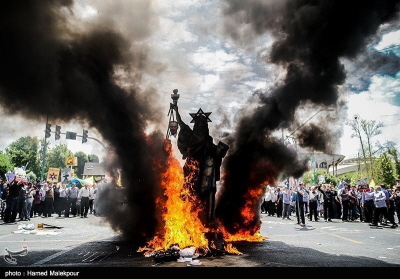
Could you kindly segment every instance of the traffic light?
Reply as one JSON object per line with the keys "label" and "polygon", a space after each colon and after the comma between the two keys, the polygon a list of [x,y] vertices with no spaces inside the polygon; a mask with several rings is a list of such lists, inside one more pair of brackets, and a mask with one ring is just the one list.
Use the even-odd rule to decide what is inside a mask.
{"label": "traffic light", "polygon": [[47,123],[46,124],[45,137],[48,138],[51,136],[51,124]]}
{"label": "traffic light", "polygon": [[55,140],[59,140],[60,138],[61,130],[61,126],[56,125]]}
{"label": "traffic light", "polygon": [[88,134],[88,130],[83,129],[82,143],[86,143],[87,142]]}

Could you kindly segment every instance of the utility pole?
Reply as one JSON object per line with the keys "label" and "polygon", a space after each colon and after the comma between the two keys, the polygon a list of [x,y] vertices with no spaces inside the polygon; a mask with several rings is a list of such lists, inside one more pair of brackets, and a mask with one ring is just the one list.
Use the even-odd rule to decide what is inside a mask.
{"label": "utility pole", "polygon": [[44,170],[46,157],[47,145],[47,139],[48,135],[50,132],[50,127],[48,121],[48,114],[47,116],[46,122],[45,135],[43,145],[42,162],[41,177],[41,181],[43,181],[44,175]]}

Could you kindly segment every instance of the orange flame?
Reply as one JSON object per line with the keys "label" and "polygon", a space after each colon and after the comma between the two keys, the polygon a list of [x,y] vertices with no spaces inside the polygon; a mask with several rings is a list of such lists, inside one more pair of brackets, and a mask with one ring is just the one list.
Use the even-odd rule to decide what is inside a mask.
{"label": "orange flame", "polygon": [[[156,200],[162,209],[163,227],[157,235],[143,247],[139,248],[137,252],[143,252],[145,256],[151,256],[152,251],[162,250],[166,250],[174,246],[181,248],[193,246],[200,250],[207,252],[212,248],[217,249],[212,240],[210,243],[205,234],[210,230],[199,220],[199,213],[203,208],[193,191],[194,180],[199,176],[199,162],[188,159],[185,165],[185,170],[189,175],[185,177],[181,166],[178,160],[173,157],[171,141],[167,139],[164,142],[164,151],[167,158],[167,166],[166,170],[163,174],[162,187],[164,191],[165,199]],[[230,234],[222,226],[216,230],[224,236],[224,248],[227,253],[240,255],[242,253],[235,248],[230,242],[239,241],[246,241],[261,242],[267,238],[262,236],[258,233],[261,226],[261,222],[256,229],[251,231],[241,229],[234,235]],[[254,211],[254,204],[262,194],[262,188],[252,191],[247,194],[246,203],[241,212],[243,219],[249,222],[257,217]]]}
{"label": "orange flame", "polygon": [[[260,234],[261,221],[257,226],[250,231],[247,229],[239,229],[237,233],[231,234],[222,227],[221,230],[224,236],[224,239],[229,242],[242,241],[262,242],[268,238]],[[243,217],[244,223],[243,223],[246,228],[257,218],[256,213],[254,210],[255,206],[255,202],[257,202],[259,198],[262,194],[263,189],[261,187],[256,189],[250,190],[245,197],[246,202],[241,211],[241,216]]]}
{"label": "orange flame", "polygon": [[191,195],[188,187],[184,187],[189,181],[185,181],[182,168],[177,160],[173,157],[169,155],[167,164],[168,164],[167,170],[163,175],[162,186],[164,190],[164,195],[167,197],[164,204],[160,204],[163,209],[163,219],[165,223],[164,231],[162,236],[157,236],[147,243],[149,247],[155,250],[167,249],[174,245],[182,248],[190,246],[202,247],[206,247],[208,243],[204,233],[208,231],[198,218],[198,211],[200,210],[196,205],[196,198]]}

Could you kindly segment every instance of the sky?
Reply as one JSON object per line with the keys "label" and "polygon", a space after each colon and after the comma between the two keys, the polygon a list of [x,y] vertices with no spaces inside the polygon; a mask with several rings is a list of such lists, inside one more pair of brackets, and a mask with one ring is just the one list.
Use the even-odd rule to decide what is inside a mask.
{"label": "sky", "polygon": [[[156,95],[156,108],[162,117],[158,121],[158,128],[167,131],[170,95],[175,88],[179,90],[180,98],[178,102],[181,113],[186,121],[190,122],[189,113],[195,112],[200,108],[208,112],[212,111],[210,129],[215,139],[221,139],[224,133],[230,133],[234,131],[238,116],[244,115],[258,105],[257,92],[270,93],[274,87],[285,79],[287,68],[281,63],[272,63],[270,58],[265,58],[270,54],[274,42],[280,41],[279,30],[271,25],[271,29],[261,26],[253,29],[252,22],[246,18],[248,10],[240,6],[240,1],[231,1],[231,14],[236,8],[239,20],[228,16],[227,1],[164,1],[160,0],[148,1],[111,1],[80,0],[75,2],[64,12],[71,29],[83,31],[102,24],[116,29],[132,42],[131,51],[136,52],[135,47],[146,50],[149,58],[139,85],[142,88],[153,87]],[[340,62],[344,65],[347,76],[342,84],[337,86],[339,94],[334,110],[317,112],[326,107],[304,102],[300,104],[291,112],[296,116],[292,124],[287,127],[273,131],[277,137],[286,137],[316,113],[307,123],[322,122],[335,128],[330,141],[336,143],[328,150],[332,153],[344,155],[348,158],[357,156],[359,141],[351,137],[352,131],[344,122],[358,114],[364,119],[381,121],[384,125],[381,135],[374,139],[379,142],[392,141],[400,147],[400,139],[396,133],[400,127],[400,95],[399,63],[393,63],[385,69],[382,65],[368,68],[366,59],[373,52],[399,55],[400,32],[398,20],[391,24],[384,24],[364,42],[366,50],[350,58],[340,56]],[[36,119],[14,111],[7,111],[7,103],[12,101],[12,97],[4,101],[0,110],[3,121],[0,143],[0,150],[4,150],[10,143],[23,136],[44,137],[45,118]],[[75,140],[66,140],[64,134],[59,141],[54,141],[54,134],[48,139],[52,147],[59,144],[66,144],[73,152],[82,151],[89,154],[95,154],[102,158],[106,153],[103,145],[109,145],[98,130],[85,120],[81,121],[66,119],[49,119],[54,132],[55,126],[60,124],[62,132],[71,131],[81,135],[83,129],[89,129],[89,136],[101,141],[102,145],[92,139],[82,145],[80,137]],[[249,6],[267,2],[264,6],[279,6],[276,1],[254,1],[248,1]],[[128,86],[131,82],[127,76],[119,82]],[[151,123],[147,129],[152,130],[156,124]],[[23,106],[30,106],[30,102],[24,102]],[[62,105],[55,110],[65,110]]]}

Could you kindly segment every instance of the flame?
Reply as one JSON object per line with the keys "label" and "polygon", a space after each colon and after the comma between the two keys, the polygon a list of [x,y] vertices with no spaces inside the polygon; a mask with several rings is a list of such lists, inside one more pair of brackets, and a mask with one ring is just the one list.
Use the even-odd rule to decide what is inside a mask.
{"label": "flame", "polygon": [[[138,252],[143,252],[145,256],[151,256],[154,251],[167,250],[174,246],[179,249],[189,247],[196,247],[197,251],[202,251],[206,253],[213,249],[218,249],[213,240],[208,240],[205,234],[209,232],[222,235],[224,240],[223,246],[225,252],[238,255],[243,254],[229,242],[244,241],[260,242],[268,238],[260,235],[259,231],[261,226],[261,222],[254,228],[248,229],[251,225],[251,220],[257,218],[254,208],[255,204],[263,193],[262,186],[248,193],[245,198],[246,202],[241,212],[244,222],[243,228],[239,229],[237,233],[231,234],[222,226],[216,229],[209,229],[202,223],[199,217],[199,213],[204,209],[201,203],[198,199],[193,188],[194,183],[199,176],[199,162],[188,158],[183,169],[179,162],[172,154],[172,150],[171,141],[167,139],[164,142],[164,151],[167,158],[167,166],[166,170],[163,174],[162,187],[165,199],[159,199],[156,201],[162,209],[163,226],[152,240],[148,242],[146,246],[138,249]],[[187,175],[184,175],[184,170]]]}
{"label": "flame", "polygon": [[255,207],[258,207],[257,202],[262,195],[263,191],[262,187],[260,187],[251,190],[245,195],[244,199],[246,202],[243,207],[240,213],[242,222],[241,225],[244,228],[239,228],[237,232],[234,234],[229,233],[224,227],[221,227],[221,232],[223,233],[225,241],[232,242],[238,241],[242,241],[261,242],[267,239],[267,237],[261,235],[260,232],[261,224],[261,220],[255,227],[253,226],[250,231],[248,228],[252,226],[253,220],[257,219],[256,213],[254,210]]}
{"label": "flame", "polygon": [[[165,250],[175,245],[182,248],[190,246],[203,247],[207,247],[208,241],[205,236],[207,229],[201,222],[198,217],[200,207],[196,206],[198,203],[196,197],[192,195],[190,189],[192,177],[184,178],[183,170],[179,163],[179,161],[172,156],[168,156],[167,161],[167,170],[163,175],[162,185],[166,199],[162,204],[159,200],[158,202],[163,209],[163,219],[165,224],[163,229],[163,235],[159,235],[155,237],[147,243],[148,248],[155,250]],[[198,164],[193,164],[191,168],[198,168]],[[141,251],[146,250],[142,247]]]}

